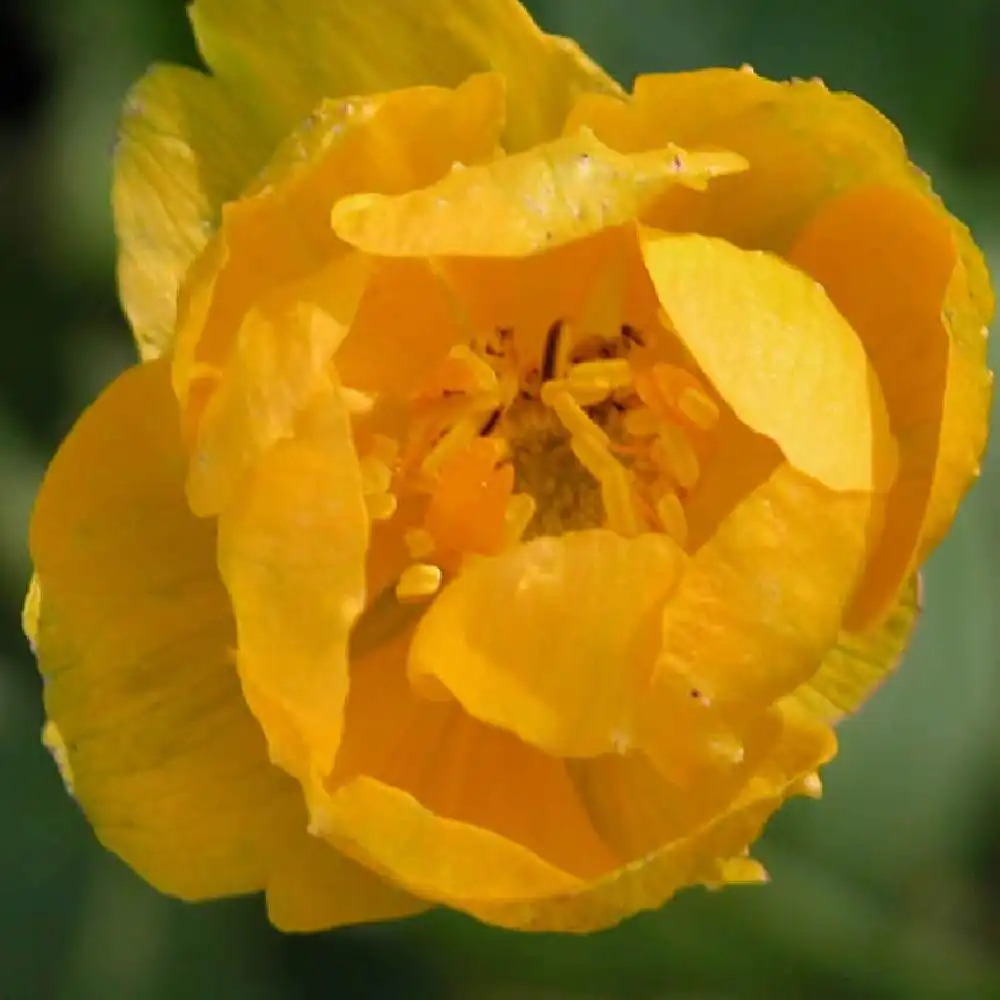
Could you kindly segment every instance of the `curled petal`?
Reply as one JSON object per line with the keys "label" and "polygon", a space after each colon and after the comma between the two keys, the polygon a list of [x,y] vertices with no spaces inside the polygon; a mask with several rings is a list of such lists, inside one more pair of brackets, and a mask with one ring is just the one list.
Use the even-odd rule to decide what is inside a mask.
{"label": "curled petal", "polygon": [[434,186],[393,197],[365,193],[341,200],[333,210],[333,228],[340,238],[367,252],[391,256],[478,256],[519,257],[550,249],[634,220],[664,190],[675,185],[703,188],[712,178],[746,168],[743,159],[728,153],[690,153],[673,146],[627,157],[608,148],[585,129],[534,149],[481,166],[455,169]]}
{"label": "curled petal", "polygon": [[959,500],[977,472],[987,433],[991,378],[986,368],[985,326],[993,307],[987,283],[976,287],[978,251],[935,201],[913,189],[871,185],[857,187],[825,204],[799,235],[789,259],[820,281],[859,336],[882,385],[892,430],[899,443],[899,477],[887,500],[884,527],[848,623],[860,629],[886,612],[906,575],[913,572],[953,518]]}
{"label": "curled petal", "polygon": [[723,240],[694,235],[651,235],[643,247],[645,262],[657,296],[680,340],[739,419],[753,430],[772,438],[795,467],[835,490],[886,490],[895,472],[895,451],[881,391],[858,336],[814,280],[772,255],[740,250]]}
{"label": "curled petal", "polygon": [[359,468],[347,414],[336,388],[329,383],[319,389],[302,415],[293,438],[276,443],[254,465],[233,502],[219,514],[219,566],[232,602],[237,625],[239,673],[248,703],[264,729],[273,761],[304,781],[330,770],[339,743],[348,682],[348,636],[365,603],[364,559],[368,541],[368,523]]}
{"label": "curled petal", "polygon": [[497,556],[481,558],[468,566],[439,595],[419,625],[410,655],[411,670],[416,677],[431,676],[440,681],[474,717],[508,730],[548,752],[563,756],[587,756],[620,749],[633,743],[636,705],[657,647],[660,614],[682,571],[684,553],[665,535],[645,534],[629,540],[601,528],[552,537],[540,537]]}
{"label": "curled petal", "polygon": [[[184,504],[184,460],[166,363],[158,360],[129,370],[83,415],[54,458],[41,489],[31,527],[31,546],[40,582],[32,590],[33,634],[46,687],[47,739],[72,777],[72,789],[102,841],[162,891],[192,900],[268,888],[273,911],[283,924],[300,928],[387,918],[419,903],[325,845],[322,857],[306,831],[305,811],[299,785],[269,763],[260,730],[244,703],[232,658],[236,633],[228,600],[215,566],[215,533],[212,523],[194,518]],[[352,895],[324,893],[333,880],[352,886]],[[308,863],[318,880],[309,886],[302,877]],[[94,472],[114,467],[114,477]]]}

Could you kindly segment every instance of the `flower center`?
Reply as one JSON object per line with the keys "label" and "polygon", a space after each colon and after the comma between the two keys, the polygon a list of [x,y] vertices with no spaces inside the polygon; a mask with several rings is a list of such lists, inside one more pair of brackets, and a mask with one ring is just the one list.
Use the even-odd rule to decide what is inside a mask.
{"label": "flower center", "polygon": [[658,360],[643,334],[624,325],[615,337],[580,336],[569,323],[558,321],[551,325],[535,357],[522,357],[514,331],[500,329],[482,341],[453,348],[414,399],[408,435],[400,444],[382,439],[362,462],[372,518],[391,519],[403,494],[418,511],[418,526],[407,529],[406,542],[415,563],[401,576],[396,593],[402,600],[429,597],[470,554],[491,555],[530,538],[604,526],[628,538],[649,531],[664,532],[684,547],[688,535],[683,501],[700,476],[699,448],[719,420],[718,407],[699,379],[683,368]]}

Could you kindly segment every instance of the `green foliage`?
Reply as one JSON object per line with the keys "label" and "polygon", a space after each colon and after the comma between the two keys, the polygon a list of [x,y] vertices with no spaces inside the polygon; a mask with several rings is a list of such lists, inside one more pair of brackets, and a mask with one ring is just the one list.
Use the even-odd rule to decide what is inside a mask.
{"label": "green foliage", "polygon": [[[7,194],[0,206],[5,363],[0,374],[0,794],[5,820],[0,826],[0,996],[7,1000],[165,1000],[176,997],[269,1000],[306,996],[553,1000],[629,997],[752,1000],[767,998],[1000,998],[1000,749],[995,720],[1000,701],[1000,597],[992,579],[1000,532],[1000,462],[988,461],[980,484],[927,573],[927,611],[905,667],[859,716],[843,726],[843,753],[827,771],[823,803],[794,802],[769,829],[761,852],[774,880],[771,887],[688,893],[667,908],[590,939],[519,935],[492,930],[455,915],[437,914],[386,927],[355,929],[309,938],[282,938],[266,926],[259,899],[191,907],[159,897],[99,847],[69,800],[39,742],[40,688],[16,621],[28,570],[24,542],[27,512],[45,460],[75,414],[131,355],[115,304],[108,190],[110,149],[118,106],[129,83],[152,59],[194,59],[178,0],[40,0],[29,11],[0,14],[5,49],[0,168]],[[544,26],[576,37],[624,82],[640,71],[749,63],[766,76],[823,76],[833,87],[858,91],[896,119],[947,199],[968,219],[994,260],[1000,259],[1000,76],[1000,18],[993,0],[843,0],[825,3],[782,0],[539,0],[531,5]]]}

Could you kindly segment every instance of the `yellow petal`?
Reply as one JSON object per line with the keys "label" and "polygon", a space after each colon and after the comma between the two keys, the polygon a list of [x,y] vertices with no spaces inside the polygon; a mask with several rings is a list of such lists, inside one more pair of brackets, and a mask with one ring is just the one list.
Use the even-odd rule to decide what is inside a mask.
{"label": "yellow petal", "polygon": [[[571,877],[592,878],[613,868],[617,860],[595,834],[561,759],[546,755],[504,731],[486,726],[466,714],[453,699],[425,699],[412,690],[405,671],[409,635],[403,635],[353,663],[344,737],[333,773],[312,799],[314,827],[340,846],[342,838],[365,858],[370,850],[380,869],[422,894],[441,901],[470,898],[497,891],[482,873],[442,870],[434,857],[437,847],[407,841],[389,852],[381,843],[387,832],[378,829],[381,806],[395,800],[394,809],[404,809],[400,792],[418,802],[429,839],[439,827],[445,840],[452,835],[469,850],[483,853],[485,868],[491,871],[507,864],[550,867]],[[382,788],[370,792],[372,812],[358,800],[355,812],[339,812],[356,792],[355,778],[376,781]],[[428,863],[427,871],[413,881],[422,855]],[[348,816],[355,816],[361,825],[340,824]],[[495,879],[522,877],[498,872]],[[460,835],[452,823],[464,824]]]}
{"label": "yellow petal", "polygon": [[445,0],[373,0],[360,6],[350,0],[300,0],[294,3],[247,0],[237,8],[225,0],[196,0],[190,11],[199,46],[210,67],[277,136],[285,134],[323,98],[401,89],[422,84],[456,85],[469,76],[492,68],[508,78],[510,115],[504,139],[508,148],[523,148],[557,135],[575,98],[586,92],[620,93],[618,86],[572,42],[543,34],[517,0],[465,0],[461,5]]}
{"label": "yellow petal", "polygon": [[333,228],[340,238],[370,253],[392,256],[524,256],[571,242],[632,220],[666,188],[677,184],[703,188],[711,178],[745,168],[744,160],[726,153],[690,153],[673,146],[631,156],[621,155],[598,141],[588,129],[525,152],[478,167],[458,166],[434,186],[394,197],[365,193],[343,199],[333,208]]}
{"label": "yellow petal", "polygon": [[[870,499],[863,494],[838,494],[809,479],[785,462],[731,511],[704,545],[694,554],[664,611],[662,643],[657,666],[657,682],[712,701],[767,703],[789,692],[814,674],[823,656],[838,634],[843,613],[863,566],[867,548]],[[651,713],[645,720],[645,737],[658,744],[671,736],[656,719],[659,702],[654,697],[646,701]]]}
{"label": "yellow petal", "polygon": [[774,82],[746,70],[711,69],[693,72],[639,76],[630,103],[597,97],[585,98],[571,116],[566,128],[588,125],[609,145],[626,152],[655,148],[669,141],[690,148],[727,149],[744,156],[750,169],[718,182],[703,197],[674,192],[647,221],[662,228],[722,236],[743,247],[787,251],[799,230],[824,200],[856,184],[880,181],[906,185],[918,183],[899,134],[889,121],[864,101],[850,94],[832,93],[819,81]]}
{"label": "yellow petal", "polygon": [[659,615],[681,572],[683,554],[668,537],[649,533],[628,540],[602,528],[554,537],[540,537],[498,556],[482,558],[468,565],[439,595],[418,627],[411,653],[411,670],[416,677],[431,676],[442,682],[472,716],[515,733],[531,744],[561,756],[591,755],[623,749],[632,743],[636,703],[655,655]]}
{"label": "yellow petal", "polygon": [[842,631],[834,646],[826,655],[816,675],[797,689],[793,696],[818,717],[833,722],[859,708],[897,666],[910,639],[920,610],[920,580],[915,575],[904,585],[889,615],[880,623],[862,632]]}
{"label": "yellow petal", "polygon": [[761,869],[747,864],[744,856],[749,845],[755,841],[769,816],[805,777],[833,755],[837,744],[829,728],[814,721],[791,702],[779,705],[780,734],[767,758],[761,762],[758,771],[724,811],[687,835],[661,845],[640,859],[576,890],[540,900],[499,904],[479,902],[468,908],[475,916],[492,923],[525,930],[587,932],[610,926],[641,910],[656,908],[681,888],[698,883],[716,885],[723,881],[761,880]]}
{"label": "yellow petal", "polygon": [[229,362],[220,376],[213,380],[214,389],[198,419],[188,483],[188,498],[194,512],[200,516],[216,514],[229,502],[243,475],[256,458],[278,441],[292,436],[300,412],[327,377],[325,373],[334,352],[346,334],[356,302],[364,287],[364,277],[353,264],[360,255],[343,255],[320,275],[338,291],[344,301],[334,304],[332,293],[324,294],[325,309],[310,303],[308,293],[285,306],[251,310],[241,323]]}
{"label": "yellow petal", "polygon": [[[235,635],[228,600],[215,566],[215,532],[210,522],[195,519],[186,508],[183,490],[185,464],[166,362],[154,362],[126,371],[83,416],[55,456],[43,483],[32,520],[31,547],[41,585],[35,589],[37,655],[45,681],[48,741],[58,749],[73,777],[73,791],[102,841],[162,891],[192,899],[271,888],[280,911],[301,922],[307,903],[324,925],[396,915],[400,894],[326,847],[326,857],[316,858],[299,786],[268,762],[261,732],[243,701],[232,657]],[[309,858],[323,875],[313,898],[292,876]]]}
{"label": "yellow petal", "polygon": [[294,839],[290,838],[276,854],[267,882],[267,912],[271,923],[284,932],[313,932],[340,926],[382,920],[393,920],[426,910],[430,905],[386,881],[334,849],[326,842],[305,832],[303,807],[299,818],[303,821]]}
{"label": "yellow petal", "polygon": [[883,530],[851,615],[851,625],[861,627],[885,613],[906,574],[911,573],[950,523],[961,496],[976,473],[985,442],[990,391],[985,352],[985,325],[992,309],[988,286],[973,299],[969,285],[979,261],[961,259],[979,253],[938,204],[916,190],[873,185],[857,187],[824,205],[798,237],[789,259],[821,282],[837,306],[858,333],[883,388],[892,430],[899,442],[900,477],[888,497]]}
{"label": "yellow petal", "polygon": [[334,384],[319,389],[302,414],[294,438],[278,442],[257,460],[231,504],[219,515],[219,566],[231,598],[237,623],[238,667],[248,703],[264,729],[273,761],[304,781],[329,771],[339,742],[348,680],[347,645],[349,630],[365,604],[364,559],[368,541],[368,524],[359,469],[347,413]]}
{"label": "yellow petal", "polygon": [[795,467],[835,490],[885,490],[894,472],[895,454],[882,395],[857,335],[829,301],[820,284],[770,254],[743,251],[722,240],[695,235],[650,235],[644,246],[644,259],[658,297],[677,335],[712,384],[745,425],[773,439]]}
{"label": "yellow petal", "polygon": [[173,335],[177,295],[187,269],[211,237],[223,202],[234,197],[270,153],[270,146],[246,119],[227,91],[216,81],[200,73],[179,67],[155,67],[134,88],[125,104],[115,155],[113,199],[116,231],[119,244],[118,273],[121,297],[143,358],[155,358],[169,348]]}
{"label": "yellow petal", "polygon": [[462,821],[439,817],[407,792],[369,777],[360,776],[342,786],[319,806],[313,805],[314,829],[336,841],[339,847],[373,870],[386,872],[415,895],[459,906],[464,896],[473,891],[475,899],[489,902],[516,899],[534,899],[567,892],[581,886],[581,880],[543,861],[529,850],[492,831]]}
{"label": "yellow petal", "polygon": [[247,310],[273,301],[303,298],[343,320],[345,281],[350,287],[355,279],[342,273],[345,248],[330,231],[329,212],[336,199],[357,191],[399,192],[430,184],[442,177],[456,160],[474,164],[494,157],[503,117],[503,81],[494,76],[478,76],[453,89],[422,87],[406,91],[320,104],[301,127],[283,142],[268,168],[245,197],[226,206],[218,236],[193,266],[181,296],[174,368],[175,387],[186,408],[192,384],[207,370],[224,368]]}

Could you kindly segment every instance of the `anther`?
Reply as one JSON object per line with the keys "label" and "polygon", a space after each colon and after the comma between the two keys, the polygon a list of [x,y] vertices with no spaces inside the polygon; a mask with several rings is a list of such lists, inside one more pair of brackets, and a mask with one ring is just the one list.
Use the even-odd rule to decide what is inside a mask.
{"label": "anther", "polygon": [[541,381],[546,382],[554,378],[556,374],[558,353],[563,329],[563,320],[556,320],[548,330],[546,337],[541,368]]}
{"label": "anther", "polygon": [[696,484],[700,474],[700,467],[696,453],[684,432],[675,426],[663,423],[658,427],[658,440],[653,447],[666,472],[670,474],[682,489],[689,490]]}
{"label": "anther", "polygon": [[673,539],[682,548],[686,547],[688,536],[688,526],[681,501],[675,493],[665,493],[656,503],[656,513],[664,532]]}
{"label": "anther", "polygon": [[683,389],[677,399],[677,406],[681,413],[698,429],[707,431],[712,429],[717,424],[720,415],[718,407],[712,399],[705,393],[693,387]]}
{"label": "anther", "polygon": [[515,544],[520,540],[534,516],[537,508],[536,502],[530,494],[524,493],[519,493],[511,496],[506,507],[504,517],[504,540],[509,545]]}
{"label": "anther", "polygon": [[397,495],[387,492],[367,494],[364,500],[369,517],[376,522],[390,519],[396,512],[398,505]]}
{"label": "anther", "polygon": [[411,558],[418,560],[425,559],[435,550],[435,540],[431,533],[423,528],[408,529],[404,534],[404,542]]}
{"label": "anther", "polygon": [[422,563],[416,563],[406,568],[401,574],[395,589],[396,596],[400,601],[421,600],[433,596],[440,588],[443,578],[442,568],[432,564]]}

